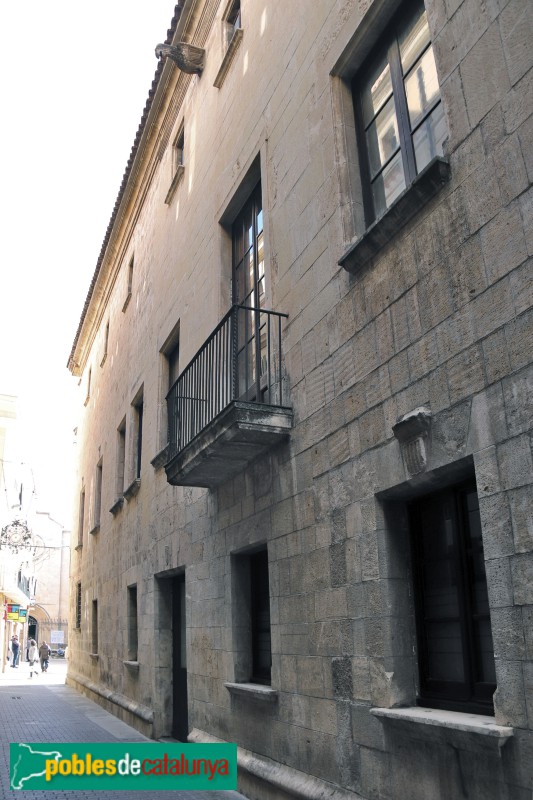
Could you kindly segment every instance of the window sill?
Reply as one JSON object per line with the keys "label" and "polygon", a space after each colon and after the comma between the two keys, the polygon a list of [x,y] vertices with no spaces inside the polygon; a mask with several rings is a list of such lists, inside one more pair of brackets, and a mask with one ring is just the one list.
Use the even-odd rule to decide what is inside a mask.
{"label": "window sill", "polygon": [[355,274],[384,247],[390,242],[393,238],[427,203],[444,185],[450,178],[450,169],[448,161],[442,157],[435,157],[416,178],[414,182],[405,190],[380,218],[376,220],[354,244],[350,246],[341,258],[338,264],[351,273]]}
{"label": "window sill", "polygon": [[225,682],[225,686],[231,694],[246,697],[255,700],[272,703],[277,701],[278,696],[278,692],[270,687],[265,685],[252,683],[239,683]]}
{"label": "window sill", "polygon": [[103,367],[107,359],[107,353],[105,353],[100,363],[100,367]]}
{"label": "window sill", "polygon": [[177,187],[181,180],[185,170],[184,165],[180,164],[177,167],[170,186],[164,201],[165,205],[170,205],[171,202]]}
{"label": "window sill", "polygon": [[84,544],[80,543],[79,544],[75,546],[74,550],[77,551],[81,551],[83,549],[83,545]]}
{"label": "window sill", "polygon": [[94,661],[98,661],[99,659],[99,654],[97,653],[89,653],[89,657]]}
{"label": "window sill", "polygon": [[466,734],[474,734],[476,738],[483,737],[479,744],[494,742],[500,750],[510,738],[514,736],[514,728],[496,724],[493,718],[481,715],[462,712],[416,707],[407,708],[371,708],[370,713],[379,718],[385,723],[390,723],[405,726],[423,726],[428,729],[428,734],[432,728],[436,738],[441,738],[449,732],[456,732]]}
{"label": "window sill", "polygon": [[115,516],[122,508],[124,504],[124,497],[122,496],[118,498],[109,510],[109,512]]}
{"label": "window sill", "polygon": [[169,445],[167,444],[150,462],[153,467],[157,470],[164,466],[170,458],[168,457],[169,451]]}
{"label": "window sill", "polygon": [[138,492],[141,484],[141,480],[142,479],[138,478],[134,480],[124,492],[124,497],[128,500],[132,499]]}
{"label": "window sill", "polygon": [[123,665],[127,667],[130,671],[134,672],[138,672],[139,670],[140,665],[138,661],[124,660]]}
{"label": "window sill", "polygon": [[221,88],[222,85],[235,55],[239,47],[243,37],[243,28],[237,28],[234,33],[223,58],[222,63],[214,81],[214,87]]}
{"label": "window sill", "polygon": [[95,525],[89,532],[90,535],[94,535],[100,532],[100,523],[99,523]]}

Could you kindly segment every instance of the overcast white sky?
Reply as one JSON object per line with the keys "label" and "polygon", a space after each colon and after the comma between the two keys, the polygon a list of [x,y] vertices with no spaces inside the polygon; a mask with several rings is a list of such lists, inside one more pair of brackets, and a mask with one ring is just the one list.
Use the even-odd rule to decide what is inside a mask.
{"label": "overcast white sky", "polygon": [[1,101],[0,151],[3,162],[0,198],[1,251],[0,286],[0,393],[18,395],[23,461],[30,462],[35,478],[38,510],[48,511],[66,527],[71,525],[74,411],[71,405],[76,383],[66,366],[81,313],[157,65],[155,46],[165,40],[174,12],[174,0],[92,0],[88,4],[71,0],[23,0],[8,0],[0,5],[0,59]]}

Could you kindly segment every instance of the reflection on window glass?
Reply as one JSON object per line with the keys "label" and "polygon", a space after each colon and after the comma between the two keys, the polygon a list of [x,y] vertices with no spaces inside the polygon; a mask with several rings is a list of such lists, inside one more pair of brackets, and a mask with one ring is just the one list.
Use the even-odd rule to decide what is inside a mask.
{"label": "reflection on window glass", "polygon": [[399,143],[398,128],[393,97],[379,114],[376,119],[370,126],[367,132],[367,143],[370,163],[371,177],[373,178],[381,168],[399,148]]}
{"label": "reflection on window glass", "polygon": [[439,98],[439,89],[434,57],[432,48],[429,48],[412,70],[405,82],[405,86],[411,126],[413,130],[419,121]]}
{"label": "reflection on window glass", "polygon": [[425,9],[422,6],[415,21],[410,23],[407,28],[400,37],[399,42],[401,62],[404,75],[408,71],[411,66],[430,41],[430,36]]}
{"label": "reflection on window glass", "polygon": [[400,153],[391,161],[375,181],[372,187],[375,211],[377,216],[383,213],[405,188],[405,181],[403,167]]}
{"label": "reflection on window glass", "polygon": [[417,171],[420,172],[435,156],[443,154],[443,142],[447,134],[446,126],[442,104],[439,104],[424,122],[417,130],[413,136],[413,143],[414,147]]}
{"label": "reflection on window glass", "polygon": [[378,112],[392,94],[392,87],[389,64],[384,59],[374,71],[371,76],[363,91],[362,98],[363,119],[365,127]]}

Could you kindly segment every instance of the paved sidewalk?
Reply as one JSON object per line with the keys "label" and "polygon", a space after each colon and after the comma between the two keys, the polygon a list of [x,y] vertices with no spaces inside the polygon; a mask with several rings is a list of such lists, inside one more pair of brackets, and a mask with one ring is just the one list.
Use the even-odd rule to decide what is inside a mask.
{"label": "paved sidewalk", "polygon": [[186,791],[131,792],[121,791],[27,791],[13,792],[9,787],[9,742],[142,742],[147,740],[144,736],[65,684],[67,664],[63,659],[51,659],[48,672],[29,679],[29,665],[22,660],[17,670],[6,665],[4,673],[0,672],[0,800],[15,800],[19,796],[25,800],[168,800],[175,798],[182,800],[245,800],[244,796],[236,792],[204,791],[200,792]]}

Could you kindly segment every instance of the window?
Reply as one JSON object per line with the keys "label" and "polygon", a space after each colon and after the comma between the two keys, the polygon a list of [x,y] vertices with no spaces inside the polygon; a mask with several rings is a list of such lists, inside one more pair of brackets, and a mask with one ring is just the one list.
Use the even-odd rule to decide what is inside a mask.
{"label": "window", "polygon": [[267,548],[252,553],[234,556],[233,582],[234,600],[233,608],[234,622],[235,648],[239,655],[235,668],[235,679],[240,682],[250,682],[271,685],[271,633],[268,558]]}
{"label": "window", "polygon": [[135,400],[133,405],[134,411],[134,479],[140,479],[141,473],[142,449],[143,419],[143,400],[142,389],[139,397]]}
{"label": "window", "polygon": [[252,668],[252,681],[271,684],[271,645],[270,602],[268,566],[268,551],[264,550],[250,557],[251,603]]}
{"label": "window", "polygon": [[[233,277],[233,303],[250,308],[265,308],[265,273],[264,250],[263,217],[261,190],[259,182],[232,225]],[[253,324],[249,323],[250,315],[243,311],[239,312],[238,325],[238,342],[237,361],[239,396],[251,400],[260,400],[267,389],[262,377],[266,371],[267,331],[267,315],[253,314]]]}
{"label": "window", "polygon": [[89,401],[91,393],[92,368],[89,368],[88,375],[86,399],[85,397],[84,405],[87,405]]}
{"label": "window", "polygon": [[102,490],[103,468],[103,460],[101,459],[96,468],[95,485],[94,512],[94,521],[93,530],[97,529],[100,525],[101,512]]}
{"label": "window", "polygon": [[95,598],[92,602],[92,618],[91,622],[92,638],[92,653],[97,655],[98,651],[98,602]]}
{"label": "window", "polygon": [[122,311],[125,312],[131,298],[132,294],[133,279],[134,267],[134,255],[132,255],[128,265],[127,284],[127,291],[126,298],[123,305]]}
{"label": "window", "polygon": [[104,340],[104,350],[101,362],[100,361],[100,366],[103,366],[106,360],[108,351],[109,333],[109,320],[106,324]]}
{"label": "window", "polygon": [[178,171],[179,167],[184,167],[184,124],[182,123],[181,125],[174,143],[173,154],[174,152],[174,157],[173,170],[174,174]]}
{"label": "window", "polygon": [[81,584],[79,581],[76,585],[75,614],[75,628],[80,630],[81,626],[81,600],[82,596],[81,591]]}
{"label": "window", "polygon": [[127,599],[128,604],[127,611],[128,637],[128,649],[127,656],[130,661],[138,661],[138,622],[137,599],[137,585],[127,587],[128,596]]}
{"label": "window", "polygon": [[81,547],[83,544],[84,516],[85,516],[85,488],[82,488],[80,495],[80,500],[78,522],[78,547]]}
{"label": "window", "polygon": [[416,501],[409,508],[413,545],[420,687],[419,704],[430,707],[494,714],[492,698],[496,685],[494,658],[477,491],[474,483],[468,483],[430,495]]}
{"label": "window", "polygon": [[124,490],[124,482],[126,443],[126,420],[124,417],[117,430],[117,476],[116,489],[117,497],[122,497]]}
{"label": "window", "polygon": [[447,133],[425,8],[419,1],[403,8],[385,34],[382,48],[366,63],[353,82],[352,87],[356,116],[358,123],[366,219],[368,224],[381,216],[433,158],[443,152],[443,143]]}
{"label": "window", "polygon": [[230,4],[226,13],[224,16],[224,20],[226,40],[226,47],[229,47],[234,35],[237,30],[241,29],[241,5],[240,0],[234,0]]}

